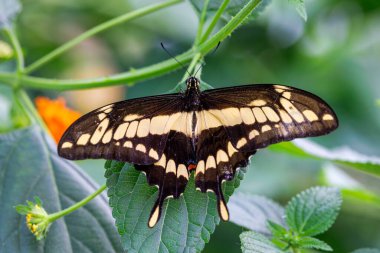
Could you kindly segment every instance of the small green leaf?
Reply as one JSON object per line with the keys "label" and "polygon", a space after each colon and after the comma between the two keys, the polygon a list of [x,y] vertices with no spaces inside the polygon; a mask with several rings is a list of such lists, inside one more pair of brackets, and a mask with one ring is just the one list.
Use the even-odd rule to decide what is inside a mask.
{"label": "small green leaf", "polygon": [[21,10],[21,5],[18,0],[1,0],[0,3],[0,29],[10,26],[10,25],[15,17]]}
{"label": "small green leaf", "polygon": [[279,238],[277,239],[282,239],[287,233],[287,229],[280,225],[270,220],[268,220],[267,223],[267,225],[273,236],[274,237]]}
{"label": "small green leaf", "polygon": [[368,173],[373,175],[380,176],[380,157],[368,156],[364,155],[357,152],[348,147],[344,147],[334,150],[330,150],[318,144],[308,140],[296,140],[291,142],[283,142],[275,145],[269,146],[270,150],[278,152],[283,152],[298,156],[305,158],[311,158],[321,160],[327,160],[346,167],[354,169]]}
{"label": "small green leaf", "polygon": [[267,220],[271,220],[276,222],[285,226],[285,223],[283,218],[285,215],[285,211],[283,207],[271,200],[265,197],[252,195],[241,193],[235,193],[231,198],[228,204],[230,212],[230,220],[236,224],[254,231],[269,235],[270,233],[266,225]]}
{"label": "small green leaf", "polygon": [[[228,20],[232,17],[236,15],[250,0],[233,0],[235,1],[230,1],[222,16],[223,20]],[[260,3],[253,11],[246,21],[251,21],[257,17],[265,8],[271,1],[272,0],[262,0]],[[216,12],[219,8],[224,0],[210,0],[208,5],[206,17],[210,17],[216,13]],[[200,16],[203,9],[204,4],[205,0],[190,0],[190,2],[193,6],[199,16]]]}
{"label": "small green leaf", "polygon": [[326,243],[318,239],[311,237],[302,237],[297,241],[297,245],[301,248],[310,248],[327,251],[333,251],[333,249]]}
{"label": "small green leaf", "polygon": [[[183,196],[178,199],[169,199],[165,201],[160,221],[156,225],[154,228],[148,228],[147,224],[149,215],[157,196],[157,188],[153,186],[148,185],[145,175],[136,170],[129,164],[112,161],[105,164],[109,199],[110,206],[113,208],[113,215],[116,220],[116,225],[121,236],[122,245],[126,251],[130,253],[137,252],[199,252],[204,248],[205,243],[209,241],[211,236],[220,220],[216,208],[216,200],[213,193],[206,194],[195,190],[194,178],[192,173]],[[223,184],[223,189],[226,197],[230,196],[241,180],[245,171],[241,168],[236,175],[234,180]]]}
{"label": "small green leaf", "polygon": [[352,252],[353,253],[380,253],[380,250],[379,249],[371,248],[365,248],[361,249],[358,249]]}
{"label": "small green leaf", "polygon": [[337,188],[329,187],[314,187],[302,192],[291,199],[286,208],[286,218],[289,228],[301,235],[306,236],[313,236],[324,232],[332,226],[338,214],[342,201],[341,193]]}
{"label": "small green leaf", "polygon": [[304,0],[289,0],[289,1],[295,8],[298,13],[304,21],[307,21],[307,14],[305,6]]}
{"label": "small green leaf", "polygon": [[253,231],[248,231],[241,234],[240,233],[241,246],[242,252],[245,253],[279,253],[284,252],[279,249],[268,239],[263,235]]}
{"label": "small green leaf", "polygon": [[15,208],[18,213],[24,215],[26,215],[30,209],[28,206],[22,205],[16,205]]}

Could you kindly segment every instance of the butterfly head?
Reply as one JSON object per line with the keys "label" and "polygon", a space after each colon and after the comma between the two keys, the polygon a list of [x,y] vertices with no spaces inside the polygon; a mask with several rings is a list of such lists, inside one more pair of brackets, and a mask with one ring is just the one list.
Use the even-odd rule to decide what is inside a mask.
{"label": "butterfly head", "polygon": [[186,109],[193,110],[195,109],[199,106],[200,102],[200,91],[199,86],[200,82],[198,78],[191,76],[193,77],[189,77],[186,81],[187,88],[186,89],[185,96],[188,100],[189,102],[186,107],[188,108]]}
{"label": "butterfly head", "polygon": [[199,86],[200,82],[199,79],[193,76],[189,77],[186,81],[187,88],[187,92],[194,92],[199,93]]}

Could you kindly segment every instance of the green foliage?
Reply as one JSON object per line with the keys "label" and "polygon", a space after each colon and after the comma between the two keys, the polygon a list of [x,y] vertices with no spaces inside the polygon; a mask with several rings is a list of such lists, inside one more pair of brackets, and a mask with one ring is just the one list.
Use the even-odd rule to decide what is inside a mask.
{"label": "green foliage", "polygon": [[27,202],[27,205],[16,205],[15,208],[18,213],[23,215],[27,215],[28,213],[35,205],[42,206],[42,200],[37,196],[34,197],[34,202],[29,201],[25,201]]}
{"label": "green foliage", "polygon": [[300,248],[311,248],[319,250],[328,251],[333,251],[333,249],[326,243],[318,239],[311,237],[307,237],[301,237],[297,242],[297,246]]}
{"label": "green foliage", "polygon": [[[348,171],[343,170],[344,166],[339,165],[327,164],[323,168],[320,174],[320,181],[322,184],[335,186],[340,188],[342,195],[345,200],[360,201],[360,204],[368,204],[374,207],[380,208],[380,196],[376,192],[371,189],[371,184],[366,180],[371,177],[368,175],[362,175],[362,178],[356,178],[348,173]],[[373,181],[373,184],[376,185],[377,181]]]}
{"label": "green foliage", "polygon": [[21,5],[18,0],[1,0],[0,3],[0,29],[6,27],[10,26],[10,25],[15,17],[21,10]]}
{"label": "green foliage", "polygon": [[[56,153],[56,147],[50,137],[36,126],[0,135],[0,191],[0,223],[2,227],[0,231],[1,252],[83,252],[85,248],[87,252],[121,252],[121,247],[117,233],[113,225],[113,220],[105,196],[100,196],[80,210],[52,224],[49,232],[43,244],[37,242],[25,225],[25,217],[16,213],[14,207],[28,199],[38,196],[44,201],[44,209],[48,212],[54,212],[69,206],[85,197],[94,191],[97,187],[88,176],[84,175],[74,163],[60,159]],[[28,206],[43,205],[39,199],[35,199],[35,203],[27,202]],[[24,214],[31,210],[27,208],[18,206],[17,210]]]}
{"label": "green foliage", "polygon": [[379,249],[367,248],[362,248],[364,249],[359,249],[352,252],[353,253],[380,253],[380,250]]}
{"label": "green foliage", "polygon": [[[110,205],[113,209],[113,213],[119,233],[121,234],[123,247],[128,252],[198,252],[202,250],[205,244],[209,241],[211,236],[220,220],[216,208],[216,200],[213,193],[205,194],[195,190],[194,178],[191,176],[184,194],[178,200],[168,199],[164,205],[160,221],[154,228],[148,228],[147,224],[149,215],[157,196],[157,188],[153,186],[148,185],[144,174],[134,169],[131,165],[113,161],[106,162],[106,172],[108,191]],[[226,197],[230,196],[236,187],[238,187],[241,179],[243,178],[244,170],[239,170],[234,180],[227,182],[223,185],[223,190]]]}
{"label": "green foliage", "polygon": [[[210,0],[208,3],[206,16],[207,18],[215,15],[221,6],[227,4],[222,14],[222,18],[227,21],[232,17],[236,15],[250,0],[235,0],[231,1],[221,0]],[[246,21],[250,22],[254,20],[265,8],[272,0],[261,0],[259,5],[255,9],[247,18]],[[206,1],[202,0],[190,0],[190,2],[193,6],[199,16],[200,16],[205,5]]]}
{"label": "green foliage", "polygon": [[246,231],[248,232],[243,232],[240,236],[242,252],[245,253],[269,253],[267,252],[274,253],[282,253],[283,251],[279,249],[268,239],[263,235],[259,233],[252,231]]}
{"label": "green foliage", "polygon": [[307,14],[305,6],[304,0],[288,0],[295,8],[298,13],[304,20],[305,21],[307,21]]}
{"label": "green foliage", "polygon": [[232,196],[228,204],[230,212],[230,221],[238,225],[254,231],[259,232],[265,234],[271,234],[267,226],[266,221],[269,220],[276,222],[280,224],[285,225],[283,218],[285,214],[285,209],[278,204],[271,200],[265,197],[246,194],[239,192]]}
{"label": "green foliage", "polygon": [[256,253],[265,252],[269,252],[268,250],[273,250],[273,252],[287,252],[288,248],[297,249],[310,248],[327,251],[332,251],[332,248],[324,242],[311,236],[323,233],[333,224],[336,218],[342,202],[340,193],[338,189],[329,187],[314,187],[302,192],[290,200],[286,208],[286,225],[282,225],[267,219],[267,225],[272,235],[272,242],[263,235],[253,231],[244,233],[240,235],[243,252],[251,252]]}
{"label": "green foliage", "polygon": [[283,236],[287,234],[287,229],[280,225],[276,223],[271,220],[268,219],[267,222],[267,226],[269,229],[272,235],[276,238],[283,239]]}
{"label": "green foliage", "polygon": [[329,229],[334,222],[337,216],[342,203],[341,194],[337,188],[325,187],[317,187],[306,190],[294,197],[288,204],[286,208],[286,213],[287,223],[290,229],[300,235],[305,236],[314,236],[322,233]]}
{"label": "green foliage", "polygon": [[292,142],[285,142],[274,145],[269,147],[270,150],[280,152],[286,153],[304,158],[310,158],[319,160],[330,161],[337,164],[342,165],[345,167],[368,173],[373,175],[380,176],[380,158],[372,156],[370,157],[359,153],[347,147],[335,150],[330,150],[321,146],[314,142],[307,140],[297,140]]}

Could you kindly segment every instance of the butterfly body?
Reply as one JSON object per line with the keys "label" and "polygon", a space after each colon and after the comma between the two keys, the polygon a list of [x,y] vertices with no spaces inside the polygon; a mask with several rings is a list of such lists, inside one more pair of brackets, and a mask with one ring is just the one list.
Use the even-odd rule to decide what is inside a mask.
{"label": "butterfly body", "polygon": [[61,156],[70,159],[98,158],[119,160],[133,163],[135,168],[144,172],[150,185],[155,185],[159,188],[157,200],[152,210],[148,224],[152,228],[159,220],[164,200],[169,197],[178,198],[184,191],[192,171],[194,171],[195,183],[197,189],[203,192],[211,191],[216,194],[220,217],[227,221],[229,217],[221,186],[223,181],[232,180],[238,168],[246,166],[251,155],[255,154],[256,150],[281,141],[285,141],[300,137],[316,136],[326,134],[338,127],[337,117],[331,108],[320,98],[308,92],[282,85],[249,85],[202,91],[199,88],[199,80],[191,76],[187,81],[186,92],[127,100],[108,105],[88,113],[74,123],[65,133],[58,146],[58,151]]}

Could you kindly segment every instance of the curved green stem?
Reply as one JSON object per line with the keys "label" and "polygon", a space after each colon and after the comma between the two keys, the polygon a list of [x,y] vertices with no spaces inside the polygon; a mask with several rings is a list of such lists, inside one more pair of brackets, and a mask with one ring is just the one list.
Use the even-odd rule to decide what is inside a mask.
{"label": "curved green stem", "polygon": [[55,213],[49,214],[48,217],[49,222],[52,222],[66,215],[67,215],[83,206],[93,199],[106,189],[106,185],[105,184],[100,187],[100,188],[90,195],[84,199],[65,209]]}
{"label": "curved green stem", "polygon": [[14,97],[17,101],[16,102],[20,104],[24,105],[23,111],[25,112],[30,121],[39,125],[48,132],[48,129],[36,110],[32,102],[26,92],[26,91],[19,87],[20,81],[23,74],[22,73],[24,69],[24,58],[22,50],[18,39],[13,29],[12,28],[8,28],[4,30],[7,34],[15,51],[16,56],[17,68],[17,73],[15,73],[15,78],[10,80],[13,85]]}
{"label": "curved green stem", "polygon": [[206,19],[207,10],[209,2],[209,0],[205,0],[199,23],[196,37],[194,42],[194,46],[196,46],[200,43],[202,36],[203,29],[204,23]]}
{"label": "curved green stem", "polygon": [[230,1],[231,0],[224,0],[223,2],[215,14],[211,22],[206,31],[202,37],[200,41],[201,42],[203,42],[208,39],[208,38],[215,27],[221,16],[228,5]]}
{"label": "curved green stem", "polygon": [[[179,68],[181,67],[175,60],[171,59],[163,62],[139,69],[106,77],[78,80],[60,80],[26,76],[20,77],[20,82],[23,87],[48,90],[74,90],[90,88],[103,87],[116,85],[120,85],[124,83],[134,82],[144,80],[164,74]],[[0,72],[0,81],[8,84],[16,78],[15,74]],[[191,50],[176,57],[179,61],[185,64],[191,61],[193,54]]]}
{"label": "curved green stem", "polygon": [[198,50],[204,54],[204,53],[208,52],[214,48],[218,43],[222,41],[230,35],[248,16],[262,1],[263,0],[250,0],[231,20],[208,40],[200,45],[198,49]]}
{"label": "curved green stem", "polygon": [[24,59],[22,50],[18,39],[13,29],[11,28],[5,28],[5,32],[9,38],[12,45],[14,49],[16,58],[17,66],[17,72],[21,73],[24,69]]}
{"label": "curved green stem", "polygon": [[[20,83],[23,87],[44,89],[65,90],[75,90],[88,88],[101,87],[115,85],[119,85],[123,83],[133,82],[143,80],[161,75],[179,68],[181,68],[175,60],[171,59],[163,62],[139,69],[130,71],[123,73],[114,75],[107,77],[79,80],[58,80],[25,76],[20,77]],[[223,27],[209,39],[198,46],[196,48],[176,56],[177,60],[185,64],[190,62],[197,53],[204,55],[211,50],[221,41],[228,37],[260,3],[263,0],[251,0]],[[11,73],[0,73],[0,81],[8,84],[17,77]]]}
{"label": "curved green stem", "polygon": [[188,77],[188,75],[192,75],[192,73],[199,60],[200,60],[202,56],[200,53],[196,53],[198,54],[195,54],[188,68],[187,69],[187,70],[182,79],[180,82],[181,83],[185,81]]}
{"label": "curved green stem", "polygon": [[46,125],[37,111],[33,103],[27,94],[25,90],[21,89],[17,89],[14,94],[15,94],[15,98],[19,100],[24,106],[29,118],[33,123],[37,124],[47,132],[51,132],[50,131]]}
{"label": "curved green stem", "polygon": [[169,0],[164,2],[148,6],[119,16],[96,26],[64,44],[51,52],[40,59],[33,63],[25,69],[24,73],[28,74],[29,73],[37,69],[58,56],[85,40],[94,35],[112,27],[145,15],[156,11],[169,6],[182,2],[184,0]]}

